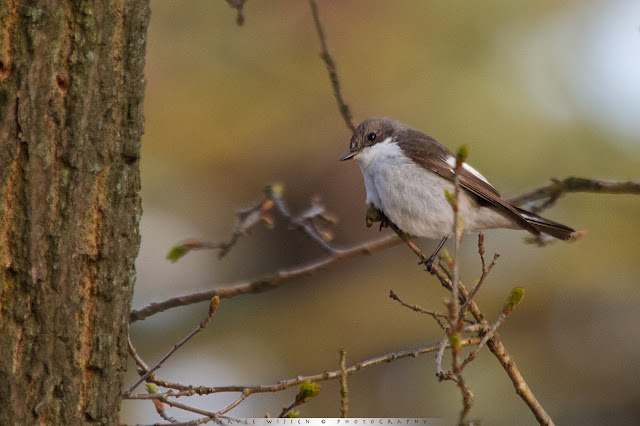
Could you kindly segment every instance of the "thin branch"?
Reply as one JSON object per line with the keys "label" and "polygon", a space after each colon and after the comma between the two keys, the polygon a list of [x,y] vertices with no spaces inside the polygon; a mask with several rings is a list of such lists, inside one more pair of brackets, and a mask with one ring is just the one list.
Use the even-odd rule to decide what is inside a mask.
{"label": "thin branch", "polygon": [[[319,203],[317,199],[312,200],[312,204],[310,208],[301,214],[299,218],[293,217],[288,208],[282,196],[281,191],[271,189],[268,195],[272,199],[281,215],[288,220],[291,227],[302,232],[306,235],[328,253],[335,253],[336,249],[331,245],[317,232],[311,221],[316,217],[320,217],[329,222],[333,220],[326,214],[325,208]],[[268,190],[275,187],[271,186]],[[335,223],[335,218],[333,221]]]}
{"label": "thin branch", "polygon": [[153,403],[157,413],[161,418],[173,424],[179,423],[180,422],[176,419],[167,414],[165,409],[165,405],[162,401],[158,400],[153,400]]}
{"label": "thin branch", "polygon": [[340,384],[341,406],[341,418],[348,418],[348,388],[347,384],[346,361],[346,352],[344,349],[340,349],[339,353],[340,357],[339,359],[340,373]]}
{"label": "thin branch", "polygon": [[138,310],[132,310],[130,314],[130,322],[132,323],[169,309],[201,302],[209,300],[215,296],[222,298],[228,298],[240,295],[258,293],[274,289],[288,282],[298,278],[311,275],[336,263],[363,255],[367,255],[385,248],[397,245],[401,242],[395,235],[389,235],[377,240],[364,242],[345,249],[337,249],[331,256],[299,266],[280,270],[271,275],[225,286],[224,284],[214,284],[212,290],[175,297],[161,302],[152,303]]}
{"label": "thin branch", "polygon": [[[605,180],[575,177],[569,177],[562,180],[553,179],[551,184],[528,191],[515,196],[508,199],[509,202],[516,205],[521,205],[548,198],[556,200],[566,193],[584,192],[591,193],[616,194],[640,194],[640,182]],[[551,206],[546,204],[545,208]]]}
{"label": "thin branch", "polygon": [[525,381],[515,363],[500,340],[498,333],[494,333],[494,336],[487,342],[487,346],[494,355],[499,361],[512,381],[517,393],[529,407],[540,425],[554,425],[553,421],[540,404],[535,397]]}
{"label": "thin branch", "polygon": [[473,405],[474,397],[470,387],[466,385],[464,378],[461,374],[456,374],[454,380],[458,386],[462,394],[463,402],[463,407],[460,413],[459,418],[459,424],[462,425],[467,424],[466,419]]}
{"label": "thin branch", "polygon": [[164,362],[168,359],[180,348],[194,336],[203,330],[208,324],[215,313],[216,310],[219,303],[219,296],[214,296],[211,301],[207,317],[201,322],[197,328],[190,333],[176,345],[153,367],[147,370],[134,385],[129,388],[125,393],[130,393],[132,392],[155,371],[161,367]]}
{"label": "thin branch", "polygon": [[442,362],[446,348],[450,345],[450,341],[449,336],[445,335],[441,342],[438,346],[438,351],[436,355],[436,375],[440,381],[445,380],[445,374],[442,368]]}
{"label": "thin branch", "polygon": [[[553,421],[538,401],[522,376],[519,370],[502,343],[497,332],[485,343],[489,349],[499,361],[512,381],[517,393],[530,409],[538,421],[542,425],[554,425]],[[477,322],[481,324],[488,324],[484,316],[479,309],[475,301],[471,300],[468,306],[471,313]],[[450,283],[448,276],[444,273],[442,269],[434,266],[434,273],[445,287]],[[460,282],[460,297],[463,304],[467,299],[468,293],[465,287]]]}
{"label": "thin branch", "polygon": [[390,291],[389,297],[394,300],[399,302],[403,306],[416,312],[432,316],[437,322],[442,329],[444,329],[445,325],[442,320],[447,318],[447,316],[443,314],[433,311],[427,310],[417,305],[411,305],[404,301],[392,290]]}
{"label": "thin branch", "polygon": [[477,293],[480,287],[488,275],[495,265],[500,255],[496,253],[492,261],[488,267],[484,271],[475,287],[472,290],[468,297],[465,301],[460,310],[460,315],[463,316],[469,304],[473,299]]}
{"label": "thin branch", "polygon": [[220,415],[224,414],[231,410],[237,406],[242,402],[249,396],[248,394],[243,392],[237,399],[230,404],[224,408],[218,411],[217,414]]}
{"label": "thin branch", "polygon": [[460,332],[462,328],[462,315],[459,315],[460,311],[459,288],[462,284],[459,275],[459,258],[460,246],[464,229],[464,224],[460,215],[459,209],[460,189],[460,177],[459,173],[465,160],[467,153],[467,149],[463,146],[458,151],[456,158],[456,164],[454,170],[454,193],[452,198],[449,193],[446,194],[450,202],[453,209],[453,223],[454,249],[452,275],[453,273],[451,292],[451,297],[448,307],[448,319],[447,336],[451,342],[452,360],[452,366],[451,373],[448,377],[455,381],[461,391],[463,402],[463,406],[459,416],[459,424],[464,424],[467,416],[470,411],[473,404],[473,395],[470,389],[466,384],[462,375],[461,356],[462,347],[458,343],[460,339]]}
{"label": "thin branch", "polygon": [[[170,391],[160,394],[134,394],[124,395],[125,399],[137,400],[148,399],[161,399],[161,398],[211,394],[225,392],[239,392],[248,395],[267,392],[277,392],[300,384],[306,381],[317,382],[340,379],[342,373],[339,369],[333,371],[307,376],[298,376],[294,378],[283,380],[271,385],[243,386],[197,387],[172,383],[168,386],[174,389],[182,389],[178,391]],[[437,344],[414,349],[399,351],[382,355],[366,360],[358,362],[344,369],[344,374],[348,375],[364,369],[405,358],[418,356],[437,351],[441,345]],[[482,339],[478,337],[461,340],[460,346],[477,345]],[[166,382],[159,381],[155,379],[152,381],[160,386],[165,386]],[[451,346],[447,344],[445,348]]]}
{"label": "thin branch", "polygon": [[[511,358],[496,332],[487,342],[486,344],[489,349],[499,361],[512,381],[517,393],[530,409],[540,424],[545,425],[554,425],[553,421],[537,400],[519,371],[515,363]],[[481,324],[488,324],[484,316],[479,309],[475,301],[471,300],[468,305],[469,310],[477,322]],[[441,268],[434,265],[434,273],[441,282],[443,286],[447,287],[451,285],[449,278]],[[468,292],[462,283],[460,283],[460,299],[463,304],[468,299]]]}
{"label": "thin branch", "polygon": [[147,372],[151,369],[139,355],[133,345],[130,334],[128,332],[127,341],[127,345],[129,353],[136,363],[140,369],[140,370],[144,372]]}
{"label": "thin branch", "polygon": [[461,368],[463,368],[470,362],[475,359],[478,353],[482,348],[496,332],[513,310],[515,306],[519,301],[512,305],[509,300],[499,315],[497,319],[491,327],[485,334],[482,340],[478,345],[467,357],[462,363]]}
{"label": "thin branch", "polygon": [[172,262],[176,262],[192,250],[211,249],[215,249],[219,250],[217,257],[221,259],[228,254],[233,247],[237,244],[240,238],[247,235],[258,223],[263,222],[269,226],[273,226],[273,219],[269,213],[274,205],[273,200],[266,198],[247,207],[236,209],[236,217],[230,235],[227,240],[220,242],[210,242],[191,239],[183,242],[172,247],[166,257]]}
{"label": "thin branch", "polygon": [[[129,353],[139,367],[138,372],[141,376],[149,372],[150,368],[146,363],[139,355],[133,345],[130,335],[128,331],[127,340],[127,344]],[[165,420],[173,424],[180,423],[176,419],[170,416],[166,413],[164,403],[158,400],[153,400],[155,410],[160,417]],[[148,377],[154,377],[152,374]]]}
{"label": "thin branch", "polygon": [[249,206],[236,210],[236,217],[230,235],[227,240],[220,242],[210,242],[191,239],[176,245],[172,247],[166,257],[172,262],[176,262],[192,250],[211,249],[219,250],[218,256],[220,259],[227,255],[238,242],[241,237],[248,235],[257,224],[264,222],[269,227],[273,227],[275,222],[272,212],[274,205],[280,214],[288,223],[291,228],[300,231],[318,245],[326,252],[332,254],[336,249],[327,242],[331,238],[331,234],[325,229],[320,229],[320,224],[324,228],[328,225],[335,225],[337,219],[326,211],[324,205],[320,204],[318,197],[312,197],[311,206],[298,217],[293,216],[282,198],[283,188],[280,184],[267,185],[264,191],[265,195],[264,199]]}
{"label": "thin branch", "polygon": [[[453,198],[450,202],[453,209],[453,224],[454,248],[452,274],[451,300],[448,305],[449,329],[449,337],[457,336],[458,326],[458,310],[459,306],[458,291],[458,284],[460,280],[459,275],[459,257],[460,245],[463,233],[463,226],[459,212],[459,204],[460,181],[459,173],[463,162],[458,158],[456,161],[456,166],[454,170],[454,191]],[[454,344],[453,352],[454,364],[456,361],[456,357],[457,349]]]}
{"label": "thin branch", "polygon": [[[300,405],[300,403],[295,400],[288,406],[283,408],[279,415],[278,416],[279,418],[283,418],[290,412],[298,405]],[[298,417],[296,414],[295,417]],[[296,413],[299,414],[299,413],[300,412]]]}
{"label": "thin branch", "polygon": [[485,238],[484,233],[482,230],[478,233],[478,251],[481,261],[482,272],[483,274],[486,269],[486,267],[484,254],[485,254],[484,242]]}
{"label": "thin branch", "polygon": [[[185,411],[191,412],[208,417],[212,420],[219,417],[216,413],[189,406],[169,399],[161,395],[157,398],[153,398],[173,407],[181,409]],[[151,394],[154,395],[159,395],[157,394]]]}
{"label": "thin branch", "polygon": [[[171,422],[172,426],[196,426],[218,420],[217,419],[208,417],[200,417],[202,418],[189,421],[181,422],[182,421]],[[159,426],[155,422],[154,424],[148,425],[140,424],[136,424],[135,426]],[[123,426],[134,426],[128,424],[121,424]]]}
{"label": "thin branch", "polygon": [[329,51],[325,33],[319,16],[318,6],[316,0],[309,0],[316,30],[321,44],[322,51],[320,56],[325,63],[328,70],[330,79],[341,116],[342,116],[347,126],[351,132],[355,131],[350,109],[342,94],[336,65]]}
{"label": "thin branch", "polygon": [[480,277],[477,283],[463,304],[460,309],[460,318],[463,318],[469,303],[471,302],[479,290],[482,284],[488,275],[495,265],[500,255],[497,253],[495,253],[492,261],[488,267],[485,266],[484,249],[484,233],[481,231],[478,236],[478,252],[480,256],[481,260],[482,268],[482,272]]}

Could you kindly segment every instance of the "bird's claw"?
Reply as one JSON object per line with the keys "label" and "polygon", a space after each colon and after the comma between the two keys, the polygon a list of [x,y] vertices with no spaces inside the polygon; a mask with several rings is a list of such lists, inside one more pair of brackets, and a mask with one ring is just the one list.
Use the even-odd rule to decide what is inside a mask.
{"label": "bird's claw", "polygon": [[420,265],[425,265],[426,269],[424,270],[431,274],[435,274],[435,271],[433,265],[434,259],[435,261],[435,256],[430,256],[429,258],[421,260],[421,261],[417,263]]}
{"label": "bird's claw", "polygon": [[366,213],[365,219],[367,227],[371,227],[374,222],[380,222],[380,230],[388,227],[392,224],[387,217],[381,211],[377,209],[372,205],[370,204]]}

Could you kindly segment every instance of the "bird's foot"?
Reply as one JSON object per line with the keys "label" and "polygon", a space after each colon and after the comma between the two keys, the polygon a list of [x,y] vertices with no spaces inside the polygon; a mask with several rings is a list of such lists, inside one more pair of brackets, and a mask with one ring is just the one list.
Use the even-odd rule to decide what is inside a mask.
{"label": "bird's foot", "polygon": [[433,267],[433,263],[435,259],[435,254],[437,253],[435,253],[429,257],[418,262],[419,265],[425,265],[425,270],[431,274],[435,274],[435,271]]}
{"label": "bird's foot", "polygon": [[367,227],[371,227],[374,222],[380,222],[380,231],[384,228],[390,227],[391,223],[387,217],[381,211],[377,209],[371,204],[370,204],[366,213],[366,217],[365,218]]}

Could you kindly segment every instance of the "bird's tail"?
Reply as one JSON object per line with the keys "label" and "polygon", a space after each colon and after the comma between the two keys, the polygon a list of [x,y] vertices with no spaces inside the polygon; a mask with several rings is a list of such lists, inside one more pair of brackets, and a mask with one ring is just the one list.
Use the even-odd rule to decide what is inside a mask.
{"label": "bird's tail", "polygon": [[542,217],[530,212],[516,207],[517,210],[525,220],[540,232],[561,240],[568,241],[574,237],[576,231],[569,227]]}

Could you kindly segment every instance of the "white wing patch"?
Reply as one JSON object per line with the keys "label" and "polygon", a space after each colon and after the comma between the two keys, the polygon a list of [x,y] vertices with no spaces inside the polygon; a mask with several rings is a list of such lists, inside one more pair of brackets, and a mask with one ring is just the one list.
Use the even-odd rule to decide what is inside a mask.
{"label": "white wing patch", "polygon": [[[480,173],[475,169],[467,163],[463,163],[463,168],[470,173],[476,177],[480,179],[486,183],[489,184],[488,180]],[[446,159],[446,163],[452,168],[452,172],[456,165],[456,158],[452,156]]]}

